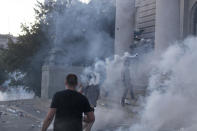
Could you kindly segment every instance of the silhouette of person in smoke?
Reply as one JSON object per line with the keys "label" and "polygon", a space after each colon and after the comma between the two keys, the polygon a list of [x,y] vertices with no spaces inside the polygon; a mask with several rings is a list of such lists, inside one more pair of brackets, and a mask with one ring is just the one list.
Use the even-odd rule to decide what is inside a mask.
{"label": "silhouette of person in smoke", "polygon": [[124,106],[125,106],[125,101],[127,96],[128,90],[130,94],[130,95],[133,100],[135,100],[134,90],[132,85],[131,82],[130,68],[129,70],[130,64],[130,59],[128,58],[126,58],[124,62],[124,63],[121,75],[121,79],[123,83],[124,88],[123,93],[123,95],[121,101],[121,105]]}
{"label": "silhouette of person in smoke", "polygon": [[[88,98],[90,105],[93,110],[95,110],[97,103],[98,100],[100,95],[100,90],[98,82],[96,80],[97,78],[95,74],[93,73],[89,74],[87,76],[87,82],[86,84],[88,85],[84,86],[80,85],[80,87],[79,92],[86,96]],[[93,127],[94,122],[90,123],[84,123],[83,126],[84,131],[91,131],[92,125]]]}

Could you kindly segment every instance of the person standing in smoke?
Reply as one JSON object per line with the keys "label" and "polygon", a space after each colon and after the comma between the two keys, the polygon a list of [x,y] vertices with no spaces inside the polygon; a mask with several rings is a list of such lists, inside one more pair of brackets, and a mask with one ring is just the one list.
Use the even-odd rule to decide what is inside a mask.
{"label": "person standing in smoke", "polygon": [[134,90],[132,85],[131,83],[130,68],[129,70],[130,64],[130,59],[128,58],[126,58],[124,62],[123,68],[122,70],[121,79],[123,83],[124,88],[123,93],[123,95],[121,99],[121,105],[124,106],[125,106],[125,102],[127,95],[128,91],[129,91],[131,98],[131,99],[135,100]]}
{"label": "person standing in smoke", "polygon": [[[96,106],[97,106],[97,102],[99,98],[100,94],[100,91],[99,84],[98,84],[96,75],[94,73],[90,73],[92,74],[87,75],[87,81],[86,86],[82,86],[81,84],[79,91],[81,93],[87,97],[89,101],[90,105],[93,110],[95,110]],[[83,126],[83,130],[86,131],[91,131],[92,125],[93,127],[94,122],[90,123],[88,123],[84,122]]]}

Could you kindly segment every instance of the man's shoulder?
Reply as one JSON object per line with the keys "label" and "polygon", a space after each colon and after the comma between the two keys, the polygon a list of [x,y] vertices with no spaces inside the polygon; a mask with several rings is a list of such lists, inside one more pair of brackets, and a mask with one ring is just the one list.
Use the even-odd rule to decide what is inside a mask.
{"label": "man's shoulder", "polygon": [[77,97],[81,99],[82,100],[86,100],[87,99],[86,96],[85,96],[82,94],[76,91],[66,90],[62,90],[64,91],[59,91],[55,93],[56,98],[57,97],[61,97],[66,96],[75,95],[75,97]]}
{"label": "man's shoulder", "polygon": [[62,91],[55,92],[57,93],[54,95],[62,95],[69,94],[73,94],[77,95],[81,97],[84,97],[82,94],[76,91],[66,90],[64,90]]}
{"label": "man's shoulder", "polygon": [[60,95],[65,93],[67,91],[65,90],[61,90],[63,91],[59,91],[54,94],[56,95]]}
{"label": "man's shoulder", "polygon": [[54,94],[54,97],[59,97],[57,98],[65,96],[67,93],[67,91],[65,90],[61,90],[63,91],[59,91]]}
{"label": "man's shoulder", "polygon": [[86,96],[78,92],[76,92],[77,95],[83,99],[86,99]]}
{"label": "man's shoulder", "polygon": [[77,95],[81,100],[86,101],[87,100],[88,101],[87,97],[84,95],[78,92],[77,91]]}

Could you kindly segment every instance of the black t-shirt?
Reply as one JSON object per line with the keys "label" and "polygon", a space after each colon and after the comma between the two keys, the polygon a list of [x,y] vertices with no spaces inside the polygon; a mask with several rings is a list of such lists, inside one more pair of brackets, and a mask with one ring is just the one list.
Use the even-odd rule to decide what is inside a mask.
{"label": "black t-shirt", "polygon": [[93,111],[86,97],[79,93],[75,91],[69,90],[64,90],[66,91],[57,92],[54,96],[50,107],[52,108],[56,108],[56,112],[54,124],[54,131],[82,131],[82,114],[85,113]]}

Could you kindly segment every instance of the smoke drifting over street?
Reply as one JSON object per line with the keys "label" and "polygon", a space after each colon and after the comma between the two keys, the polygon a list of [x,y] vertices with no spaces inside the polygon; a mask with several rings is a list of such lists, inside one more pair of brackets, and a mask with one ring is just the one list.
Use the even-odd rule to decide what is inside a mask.
{"label": "smoke drifting over street", "polygon": [[[95,82],[94,84],[98,84],[100,85],[101,93],[101,98],[103,103],[99,103],[102,105],[102,104],[108,108],[106,110],[102,109],[99,105],[95,112],[96,116],[96,122],[93,127],[93,129],[102,129],[106,128],[106,131],[111,125],[112,127],[116,125],[117,127],[124,123],[126,124],[131,123],[137,120],[132,120],[133,117],[131,112],[131,116],[128,116],[128,111],[121,107],[120,101],[124,91],[125,87],[123,86],[122,77],[122,70],[124,67],[124,63],[126,59],[130,59],[130,72],[132,84],[135,85],[134,90],[144,90],[147,85],[147,77],[151,68],[151,64],[147,64],[153,57],[152,52],[148,52],[142,56],[138,56],[137,54],[133,55],[126,53],[122,56],[115,55],[115,56],[111,58],[107,58],[103,61],[101,60],[97,60],[94,65],[86,68],[81,76],[81,78],[84,82],[85,84],[86,79],[85,79],[87,74],[91,74],[92,73],[96,74],[97,78],[98,78]],[[139,105],[139,107],[134,107],[130,110],[135,111],[141,108],[140,105],[142,101],[141,96],[137,97],[139,98],[137,102]],[[143,67],[144,64],[146,64],[146,68]],[[139,52],[142,54],[145,52]],[[124,126],[123,129],[125,129]]]}
{"label": "smoke drifting over street", "polygon": [[19,100],[30,99],[34,98],[34,94],[33,92],[29,92],[27,91],[22,87],[16,87],[18,88],[13,88],[8,91],[4,92],[0,92],[0,101],[6,101]]}
{"label": "smoke drifting over street", "polygon": [[196,88],[197,82],[196,80],[197,76],[197,69],[196,71],[197,63],[197,52],[196,54],[197,45],[196,44],[197,38],[188,38],[182,42],[176,42],[164,52],[159,60],[154,60],[154,65],[152,69],[151,76],[149,79],[149,84],[148,89],[150,92],[149,96],[146,98],[146,102],[142,104],[144,104],[144,108],[140,114],[141,119],[139,123],[134,125],[129,129],[132,131],[145,131],[149,130],[154,131],[197,131],[197,107],[196,103],[197,99],[197,86]]}
{"label": "smoke drifting over street", "polygon": [[[130,67],[133,85],[137,85],[141,84],[143,85],[147,84],[147,94],[143,101],[139,100],[138,103],[140,107],[137,114],[139,118],[138,120],[133,120],[129,123],[133,123],[130,128],[125,129],[124,127],[120,127],[117,131],[148,131],[146,130],[155,131],[196,131],[197,129],[196,122],[197,124],[197,112],[196,114],[197,107],[196,103],[197,99],[197,89],[196,85],[197,71],[196,69],[197,65],[197,52],[196,54],[197,47],[196,42],[197,38],[193,37],[189,37],[183,41],[176,42],[171,45],[167,50],[162,53],[160,57],[155,57],[155,52],[150,52],[136,61],[138,62],[132,62],[139,57],[135,57],[131,56],[126,53],[123,57],[116,56],[112,59],[107,59],[104,61],[99,61],[94,65],[99,65],[103,67],[106,71],[106,79],[102,86],[103,90],[108,92],[111,99],[118,102],[120,98],[123,91],[121,80],[121,71],[125,58],[131,57],[131,64],[132,63]],[[120,123],[122,119],[127,119],[124,114],[122,109],[117,106],[112,106],[111,115],[109,111],[106,119],[112,120],[117,120],[116,123]],[[102,118],[98,117],[97,121],[95,125],[98,126],[102,126]],[[94,66],[88,69],[94,72],[98,72]],[[98,110],[97,115],[102,117],[102,113]],[[142,76],[148,79],[144,81]],[[114,115],[114,112],[121,115]]]}
{"label": "smoke drifting over street", "polygon": [[[26,75],[20,72],[14,72],[9,74],[9,78],[3,85],[0,89],[0,101],[8,101],[17,100],[30,99],[34,98],[35,95],[34,92],[28,90],[28,87],[26,87],[23,85],[21,84],[20,86],[20,82],[24,79],[22,78]],[[12,82],[17,83],[19,84],[17,85],[12,85]]]}

